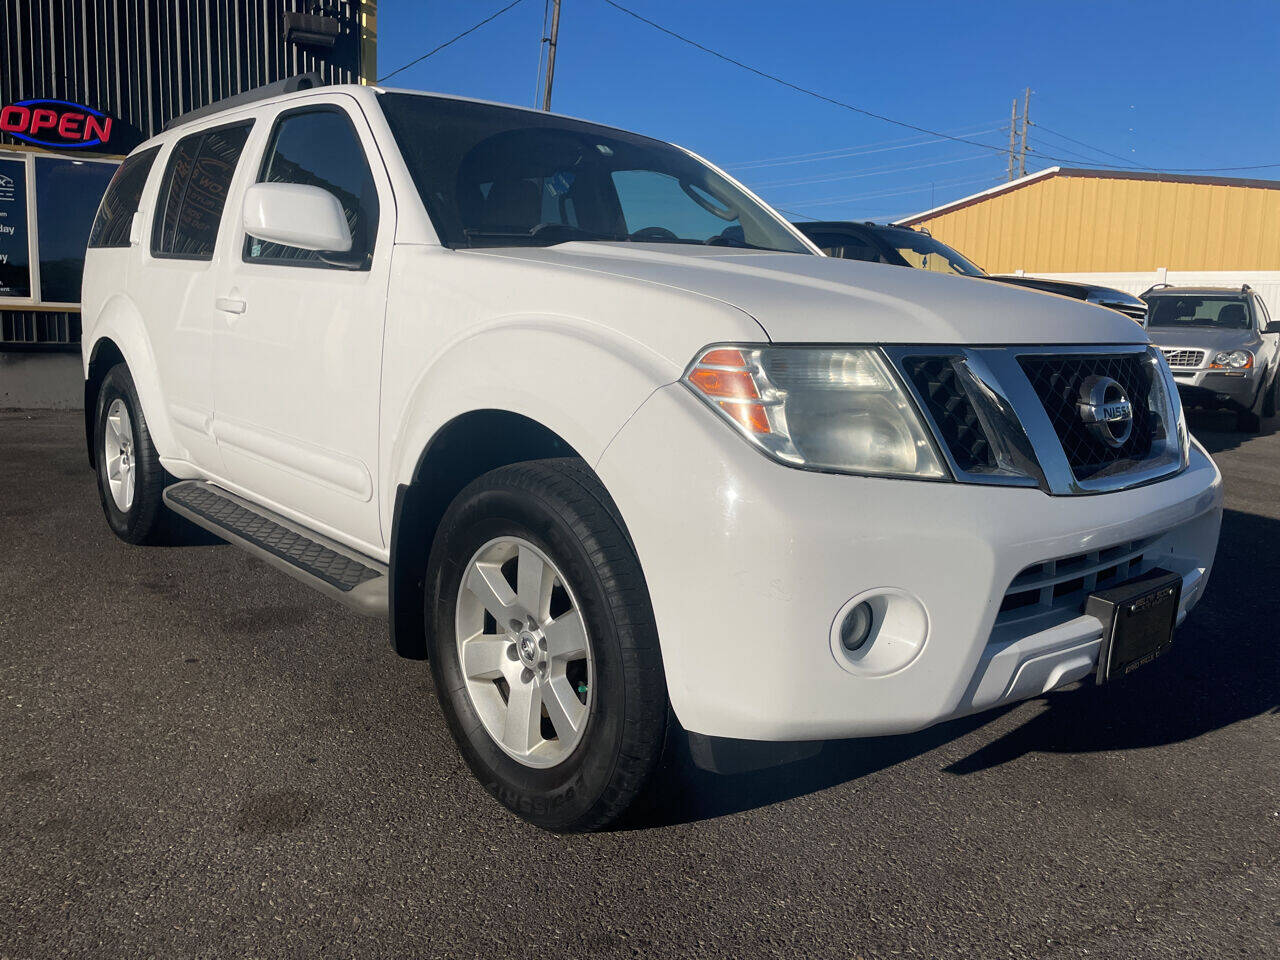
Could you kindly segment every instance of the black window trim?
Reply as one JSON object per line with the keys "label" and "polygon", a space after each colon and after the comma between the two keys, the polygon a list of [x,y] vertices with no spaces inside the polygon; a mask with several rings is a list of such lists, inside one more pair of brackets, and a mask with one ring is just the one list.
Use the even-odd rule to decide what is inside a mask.
{"label": "black window trim", "polygon": [[[378,195],[378,186],[369,152],[350,113],[335,101],[320,101],[281,111],[276,115],[268,132],[253,184],[262,183],[278,131],[284,122],[292,117],[309,113],[338,113],[345,119],[364,157],[375,194]],[[372,272],[373,261],[378,248],[376,228],[370,236],[371,242],[368,252],[368,265],[359,266],[331,263],[321,259],[300,260],[275,257],[249,257],[247,253],[251,237],[241,226],[240,256],[242,264],[336,270],[351,272]],[[382,221],[382,198],[378,196],[378,227]]]}
{"label": "black window trim", "polygon": [[[238,127],[247,127],[245,146],[247,146],[257,118],[247,117],[201,129],[173,141],[167,154],[164,172],[159,192],[163,194],[178,145],[199,137],[200,145],[195,154],[195,162],[199,160],[203,150],[203,141],[208,134]],[[213,251],[209,255],[166,253],[157,251],[157,231],[164,213],[167,197],[159,195],[153,214],[150,247],[150,256],[155,259],[201,262],[212,262]],[[231,186],[239,169],[244,149],[238,159],[228,184],[228,200],[231,194]],[[221,237],[223,220],[226,214],[225,202],[219,220],[214,246],[216,252],[217,239]],[[180,212],[185,202],[185,198],[191,175],[188,174],[178,206]],[[192,173],[196,169],[193,161]]]}
{"label": "black window trim", "polygon": [[[117,174],[123,171],[126,165],[133,161],[140,162],[149,155],[148,168],[138,195],[138,200],[129,216],[131,228],[133,218],[142,207],[142,197],[156,167],[156,161],[162,149],[162,143],[126,156],[117,168]],[[132,246],[127,232],[124,243],[88,243],[85,249],[127,249]],[[99,217],[102,215],[102,207],[111,189],[111,184],[109,183],[96,211],[90,234],[91,239]]]}

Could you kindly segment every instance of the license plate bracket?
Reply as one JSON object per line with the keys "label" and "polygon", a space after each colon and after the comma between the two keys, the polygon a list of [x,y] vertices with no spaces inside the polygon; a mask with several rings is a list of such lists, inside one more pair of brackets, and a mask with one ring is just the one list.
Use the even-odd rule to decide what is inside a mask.
{"label": "license plate bracket", "polygon": [[1098,618],[1104,627],[1095,680],[1100,684],[1122,677],[1164,653],[1172,643],[1180,602],[1182,579],[1180,575],[1161,569],[1155,569],[1134,580],[1091,594],[1086,602],[1086,613]]}

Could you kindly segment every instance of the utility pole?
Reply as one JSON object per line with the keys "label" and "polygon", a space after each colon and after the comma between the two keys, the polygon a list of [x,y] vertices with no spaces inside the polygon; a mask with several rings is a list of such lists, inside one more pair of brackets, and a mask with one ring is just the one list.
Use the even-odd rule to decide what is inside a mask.
{"label": "utility pole", "polygon": [[1008,180],[1012,181],[1016,178],[1014,173],[1018,102],[1016,97],[1012,100],[1008,153]]}
{"label": "utility pole", "polygon": [[548,45],[548,60],[542,108],[545,111],[550,111],[558,36],[558,29],[560,16],[561,0],[552,0],[553,8],[550,36],[542,38]]}
{"label": "utility pole", "polygon": [[1021,141],[1019,153],[1019,177],[1025,176],[1025,161],[1027,146],[1027,133],[1030,122],[1029,117],[1029,112],[1030,88],[1026,87],[1024,94],[1024,102],[1022,118],[1021,137]]}

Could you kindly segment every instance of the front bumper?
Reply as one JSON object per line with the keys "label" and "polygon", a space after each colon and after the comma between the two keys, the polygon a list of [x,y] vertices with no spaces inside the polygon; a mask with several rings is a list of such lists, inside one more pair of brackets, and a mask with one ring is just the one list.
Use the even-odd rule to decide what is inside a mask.
{"label": "front bumper", "polygon": [[1184,370],[1174,369],[1172,372],[1185,406],[1199,406],[1213,409],[1223,407],[1240,410],[1249,410],[1255,405],[1264,372],[1256,367],[1242,371],[1202,370]]}
{"label": "front bumper", "polygon": [[[1214,464],[1197,446],[1187,470],[1160,483],[1104,495],[1052,497],[1037,489],[844,476],[802,471],[772,463],[717,421],[681,384],[659,389],[626,424],[596,467],[618,505],[642,562],[659,630],[671,704],[685,729],[706,735],[761,740],[800,740],[910,732],[947,719],[1034,695],[1089,674],[1096,659],[1102,624],[1077,610],[1047,607],[1021,618],[1000,612],[1015,577],[1021,581],[1047,561],[1094,556],[1094,570],[1116,551],[1141,549],[1142,564],[1176,570],[1184,580],[1181,617],[1200,599],[1210,571],[1221,518],[1221,478]],[[880,631],[872,636],[858,663],[842,661],[830,638],[838,615],[850,601],[868,593],[916,603],[923,615],[918,643]]]}

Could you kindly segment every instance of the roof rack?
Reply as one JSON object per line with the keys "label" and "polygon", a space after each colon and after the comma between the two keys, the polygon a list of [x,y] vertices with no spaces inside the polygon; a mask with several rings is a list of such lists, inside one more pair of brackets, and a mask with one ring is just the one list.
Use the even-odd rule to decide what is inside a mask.
{"label": "roof rack", "polygon": [[324,85],[324,81],[319,72],[313,72],[295,76],[247,90],[184,113],[168,121],[162,129],[166,131],[229,109],[255,102]]}
{"label": "roof rack", "polygon": [[1161,282],[1154,284],[1145,290],[1139,297],[1143,297],[1159,289],[1175,286],[1173,284]]}
{"label": "roof rack", "polygon": [[1253,292],[1251,286],[1247,283],[1241,283],[1241,294]]}

